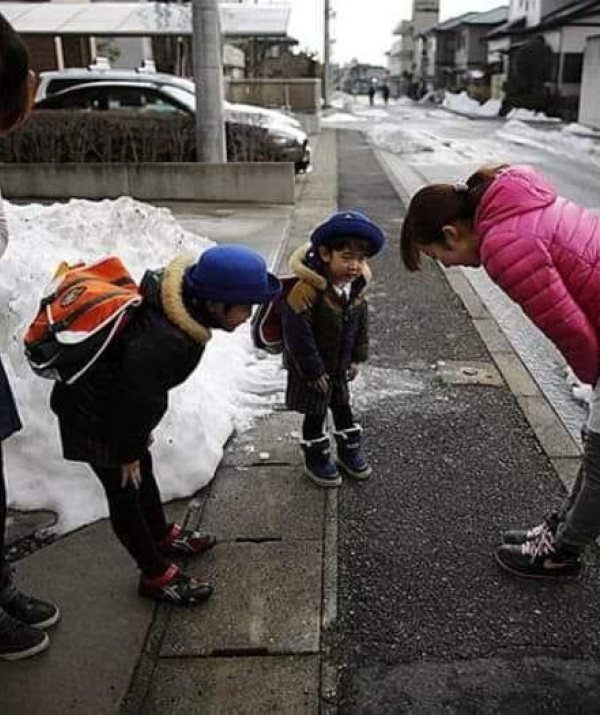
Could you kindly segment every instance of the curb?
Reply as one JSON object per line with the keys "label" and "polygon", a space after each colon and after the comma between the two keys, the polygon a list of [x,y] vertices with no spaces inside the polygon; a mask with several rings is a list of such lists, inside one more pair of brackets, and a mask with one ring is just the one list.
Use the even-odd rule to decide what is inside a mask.
{"label": "curb", "polygon": [[[582,452],[581,447],[573,438],[527,368],[523,363],[492,314],[488,310],[460,267],[447,269],[442,267],[442,271],[450,286],[461,300],[492,359],[533,431],[543,451],[548,458],[565,489],[569,491],[575,480]],[[407,165],[403,165],[403,176],[400,180],[390,166],[387,154],[372,146],[375,155],[402,202],[406,204],[414,192],[429,182],[416,168]]]}

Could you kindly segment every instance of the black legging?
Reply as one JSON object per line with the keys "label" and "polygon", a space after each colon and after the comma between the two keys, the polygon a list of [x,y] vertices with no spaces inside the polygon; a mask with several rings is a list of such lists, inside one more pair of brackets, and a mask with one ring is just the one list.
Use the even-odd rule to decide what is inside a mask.
{"label": "black legging", "polygon": [[0,592],[6,586],[9,578],[7,563],[5,557],[5,539],[7,515],[7,509],[6,488],[4,475],[2,449],[2,443],[0,440]]}
{"label": "black legging", "polygon": [[[323,436],[324,426],[326,418],[326,414],[306,414],[304,417],[302,432],[304,441],[309,441],[317,439]],[[349,405],[332,405],[331,410],[333,415],[335,427],[339,431],[351,428],[354,423],[353,415]]]}
{"label": "black legging", "polygon": [[107,497],[111,522],[115,534],[136,562],[144,575],[151,577],[163,574],[170,563],[161,555],[155,544],[165,537],[169,528],[166,521],[158,487],[153,472],[151,454],[147,451],[140,460],[141,484],[138,491],[130,482],[123,488],[121,484],[122,477],[120,467],[100,467],[96,465],[90,465],[104,487]]}

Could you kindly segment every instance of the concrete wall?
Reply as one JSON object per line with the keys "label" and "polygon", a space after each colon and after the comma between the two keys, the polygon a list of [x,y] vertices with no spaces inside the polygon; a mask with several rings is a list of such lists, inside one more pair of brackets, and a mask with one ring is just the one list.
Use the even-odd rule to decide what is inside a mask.
{"label": "concrete wall", "polygon": [[321,102],[321,80],[312,78],[290,79],[256,79],[228,80],[225,88],[226,98],[232,102],[251,104],[274,108],[286,107],[295,112],[310,113],[315,114],[320,112]]}
{"label": "concrete wall", "polygon": [[600,36],[589,38],[586,45],[581,91],[579,113],[579,122],[600,130],[600,85],[598,81],[600,74]]}
{"label": "concrete wall", "polygon": [[128,195],[141,200],[155,201],[164,200],[186,200],[242,203],[293,204],[295,200],[295,176],[293,163],[233,163],[223,164],[179,163],[131,164],[0,164],[0,176],[2,180],[2,193],[7,198],[46,198],[53,199],[76,198],[101,199]]}

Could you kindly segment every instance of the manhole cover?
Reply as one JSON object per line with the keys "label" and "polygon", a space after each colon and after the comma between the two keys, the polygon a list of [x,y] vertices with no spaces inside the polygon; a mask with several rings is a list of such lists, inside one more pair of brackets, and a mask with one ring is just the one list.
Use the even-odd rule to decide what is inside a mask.
{"label": "manhole cover", "polygon": [[437,369],[443,383],[449,385],[480,385],[498,387],[504,386],[504,382],[498,370],[493,364],[485,362],[455,361],[438,361],[437,365]]}

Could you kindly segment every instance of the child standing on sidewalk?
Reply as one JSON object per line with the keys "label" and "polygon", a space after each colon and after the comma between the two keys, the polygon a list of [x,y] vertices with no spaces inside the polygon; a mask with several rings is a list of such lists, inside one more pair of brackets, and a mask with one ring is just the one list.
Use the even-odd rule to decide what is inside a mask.
{"label": "child standing on sidewalk", "polygon": [[200,362],[213,328],[232,331],[250,317],[252,305],[272,300],[280,291],[280,282],[267,271],[265,263],[259,255],[244,247],[220,245],[207,249],[197,261],[185,256],[174,260],[161,270],[146,272],[140,287],[143,302],[97,362],[73,384],[56,383],[52,394],[51,405],[59,420],[63,451],[65,459],[87,462],[105,489],[113,531],[140,568],[139,594],[150,599],[163,600],[176,605],[193,605],[211,596],[212,587],[184,575],[172,561],[173,556],[203,553],[214,546],[215,538],[193,531],[184,533],[178,525],[167,523],[153,468],[150,450],[152,432],[167,411],[169,391],[186,380]]}
{"label": "child standing on sidewalk", "polygon": [[341,477],[330,457],[330,441],[324,430],[328,408],[332,411],[336,429],[334,433],[337,444],[337,463],[346,475],[356,479],[366,479],[371,475],[371,469],[362,446],[362,428],[355,423],[350,404],[348,382],[357,378],[360,364],[368,358],[368,310],[365,293],[371,276],[366,260],[382,250],[385,240],[382,230],[360,211],[337,211],[312,233],[310,243],[299,248],[290,259],[290,269],[299,279],[283,302],[282,317],[284,341],[284,364],[288,372],[286,399],[287,408],[304,414],[302,431],[305,474],[319,486],[336,487],[341,484]]}
{"label": "child standing on sidewalk", "polygon": [[419,269],[421,254],[425,254],[448,266],[483,266],[493,281],[521,306],[530,319],[553,341],[581,380],[595,385],[584,445],[583,469],[561,513],[552,515],[538,526],[528,530],[507,532],[496,554],[500,567],[519,576],[556,580],[581,574],[585,546],[600,534],[600,349],[600,217],[557,194],[545,179],[529,167],[522,166],[482,168],[462,184],[433,184],[422,189],[413,197],[403,226],[401,247],[404,264],[411,271]]}
{"label": "child standing on sidewalk", "polygon": [[[3,367],[0,361],[0,659],[12,661],[27,658],[43,651],[49,646],[50,640],[45,630],[56,623],[60,616],[59,609],[53,604],[27,596],[18,589],[5,556],[5,534],[7,515],[6,487],[3,466],[2,447],[5,440],[22,428],[15,402]],[[0,135],[4,135],[18,127],[27,117],[33,101],[37,85],[37,78],[31,70],[28,53],[20,38],[0,13]],[[8,242],[8,229],[0,196],[0,257],[4,253]]]}

